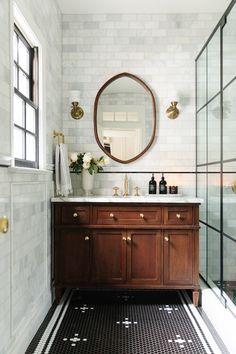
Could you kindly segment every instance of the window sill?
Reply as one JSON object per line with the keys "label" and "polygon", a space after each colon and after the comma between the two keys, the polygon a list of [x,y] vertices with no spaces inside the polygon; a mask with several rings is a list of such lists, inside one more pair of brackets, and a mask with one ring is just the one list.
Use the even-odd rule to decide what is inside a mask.
{"label": "window sill", "polygon": [[35,174],[53,174],[53,171],[45,169],[25,168],[27,167],[8,167],[8,171],[11,173],[18,173]]}

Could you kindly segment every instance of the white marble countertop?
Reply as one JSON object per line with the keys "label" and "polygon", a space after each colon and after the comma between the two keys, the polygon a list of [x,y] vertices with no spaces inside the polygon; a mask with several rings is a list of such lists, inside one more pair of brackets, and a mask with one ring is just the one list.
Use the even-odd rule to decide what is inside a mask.
{"label": "white marble countertop", "polygon": [[194,197],[174,195],[170,195],[166,194],[168,195],[136,196],[121,197],[103,196],[81,196],[75,197],[77,196],[71,197],[55,197],[51,198],[51,202],[78,202],[82,203],[86,202],[95,203],[171,203],[175,204],[180,203],[192,203],[201,204],[204,202],[203,199]]}

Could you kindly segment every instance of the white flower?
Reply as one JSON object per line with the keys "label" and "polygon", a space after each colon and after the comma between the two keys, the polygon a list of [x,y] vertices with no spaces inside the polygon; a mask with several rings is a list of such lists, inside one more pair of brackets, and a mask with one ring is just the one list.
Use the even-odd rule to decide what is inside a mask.
{"label": "white flower", "polygon": [[104,159],[104,164],[105,166],[109,164],[109,157],[105,156],[104,155],[103,161]]}
{"label": "white flower", "polygon": [[83,164],[83,168],[86,169],[88,169],[90,166],[90,162],[84,162]]}
{"label": "white flower", "polygon": [[74,162],[78,159],[77,158],[78,153],[74,152],[69,155],[71,156],[69,156],[71,161]]}
{"label": "white flower", "polygon": [[85,153],[83,157],[83,162],[86,163],[90,163],[90,162],[92,159],[92,155],[89,151],[88,153]]}
{"label": "white flower", "polygon": [[109,163],[109,158],[104,156],[105,157],[100,158],[98,162],[98,165],[102,167],[108,165]]}

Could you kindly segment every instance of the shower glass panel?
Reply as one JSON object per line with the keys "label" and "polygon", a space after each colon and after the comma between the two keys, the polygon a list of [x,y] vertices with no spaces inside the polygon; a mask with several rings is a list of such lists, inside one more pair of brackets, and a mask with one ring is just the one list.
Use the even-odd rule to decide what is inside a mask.
{"label": "shower glass panel", "polygon": [[197,69],[196,67],[197,73],[197,109],[199,109],[205,104],[207,100],[206,95],[206,51],[205,49],[199,58],[199,59],[197,62]]}
{"label": "shower glass panel", "polygon": [[[217,229],[218,230],[220,230],[220,205],[221,191],[220,180],[220,176],[219,172],[215,172],[217,173],[208,173],[208,198],[207,217],[207,221],[209,225]],[[212,165],[208,165],[208,172],[211,172],[213,169]],[[217,169],[217,166],[213,166],[216,167]],[[218,168],[220,167],[219,165]]]}
{"label": "shower glass panel", "polygon": [[197,137],[198,141],[197,148],[197,164],[206,164],[207,160],[206,149],[207,145],[206,144],[206,135],[207,121],[206,119],[207,115],[206,108],[203,108],[202,110],[197,113]]}
{"label": "shower glass panel", "polygon": [[223,283],[223,289],[226,294],[232,302],[236,305],[236,256],[235,258],[236,250],[236,243],[224,236],[223,241],[223,262],[224,266]]}
{"label": "shower glass panel", "polygon": [[207,221],[206,206],[207,208],[207,179],[206,166],[202,167],[199,167],[197,170],[197,184],[198,188],[197,191],[197,195],[198,197],[203,199],[205,201],[200,205],[200,209],[199,216],[200,220],[206,223]]}
{"label": "shower glass panel", "polygon": [[223,159],[225,160],[232,159],[236,159],[236,145],[235,141],[236,131],[236,102],[235,104],[236,96],[236,80],[235,80],[223,90],[223,96]]}
{"label": "shower glass panel", "polygon": [[235,4],[230,12],[227,16],[227,22],[225,26],[223,28],[223,86],[227,85],[234,77],[235,79],[236,71],[235,73],[236,53],[236,6]]}
{"label": "shower glass panel", "polygon": [[199,242],[200,257],[199,262],[200,273],[202,277],[206,279],[207,275],[207,262],[206,264],[207,256],[207,228],[203,223],[201,226],[201,230]]}
{"label": "shower glass panel", "polygon": [[221,262],[220,260],[221,250],[220,233],[208,227],[208,248],[207,252],[208,266],[207,272],[208,276],[207,278],[208,282],[213,286],[211,287],[216,287],[220,288],[221,284],[220,269],[221,271]]}
{"label": "shower glass panel", "polygon": [[197,103],[196,114],[197,154],[196,158],[197,164],[196,168],[197,174],[196,183],[197,196],[204,199],[206,205],[201,205],[200,212],[201,227],[200,232],[200,267],[201,275],[226,305],[236,314],[236,194],[236,64],[236,0],[233,0],[196,59],[196,91]]}
{"label": "shower glass panel", "polygon": [[207,60],[208,76],[207,80],[208,86],[207,84],[208,90],[208,100],[209,100],[214,96],[219,93],[220,89],[220,29],[218,29],[212,38],[208,45],[207,56]]}
{"label": "shower glass panel", "polygon": [[221,123],[220,116],[220,95],[219,95],[211,101],[209,102],[208,107],[208,163],[215,162],[219,162],[220,160],[220,127]]}
{"label": "shower glass panel", "polygon": [[233,192],[232,187],[233,184],[236,183],[236,161],[233,162],[223,163],[223,172],[224,170],[223,177],[223,232],[224,234],[229,236],[235,240],[236,242],[236,194]]}

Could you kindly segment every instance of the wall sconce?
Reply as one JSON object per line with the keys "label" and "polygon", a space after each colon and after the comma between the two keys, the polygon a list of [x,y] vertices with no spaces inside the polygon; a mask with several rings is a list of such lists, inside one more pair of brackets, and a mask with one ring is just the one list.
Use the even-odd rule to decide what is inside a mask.
{"label": "wall sconce", "polygon": [[77,120],[81,119],[83,117],[84,113],[83,109],[79,106],[80,95],[80,91],[71,91],[70,94],[70,101],[72,105],[71,114],[72,118],[76,119]]}
{"label": "wall sconce", "polygon": [[231,188],[232,186],[232,190],[236,195],[236,181],[233,181],[232,185]]}
{"label": "wall sconce", "polygon": [[166,111],[166,115],[167,113],[168,118],[172,119],[176,119],[179,115],[179,109],[176,107],[178,103],[177,101],[173,101],[172,100],[171,105]]}

